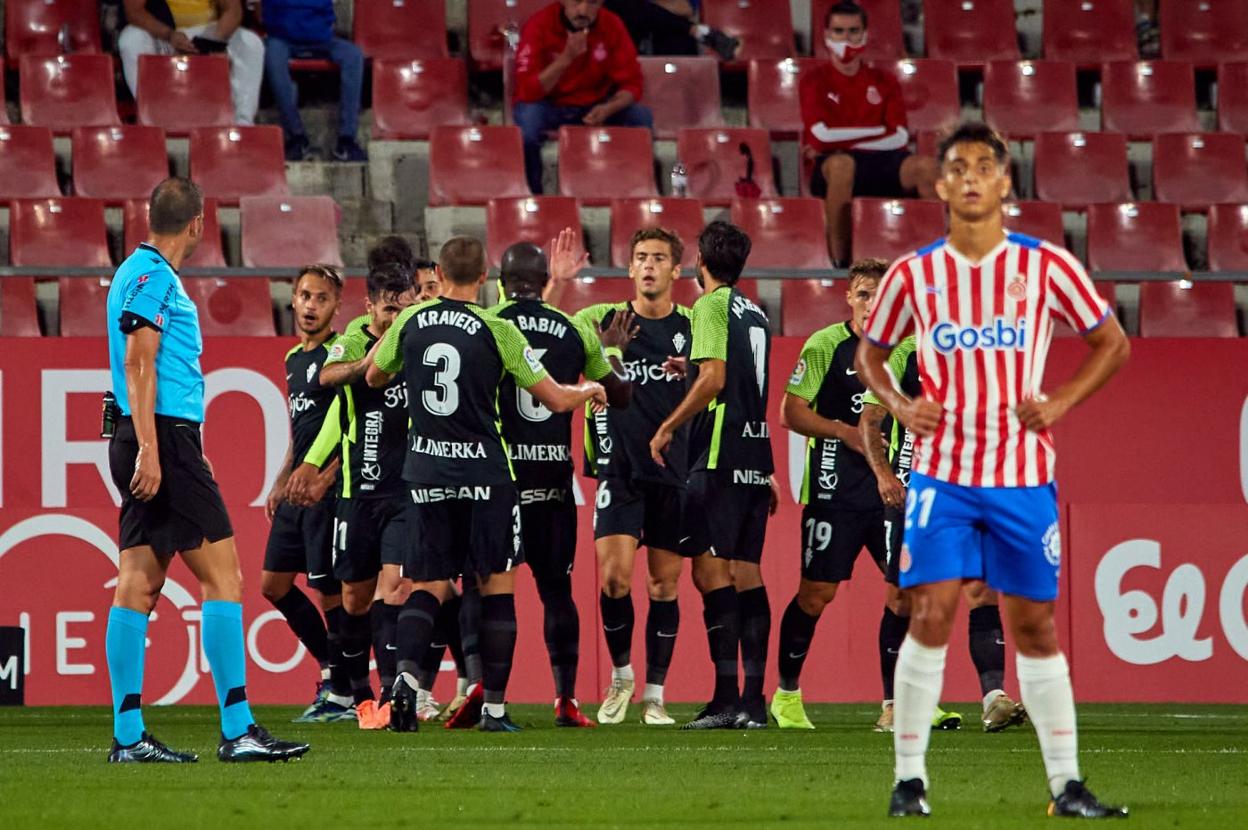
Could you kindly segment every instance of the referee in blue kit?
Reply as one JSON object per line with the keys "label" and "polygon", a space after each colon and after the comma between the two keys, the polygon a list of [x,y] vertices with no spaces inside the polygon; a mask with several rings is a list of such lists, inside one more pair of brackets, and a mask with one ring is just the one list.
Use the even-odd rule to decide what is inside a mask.
{"label": "referee in blue kit", "polygon": [[202,193],[189,179],[169,178],[157,186],[150,197],[149,237],[118,267],[107,297],[107,332],[114,402],[106,400],[105,432],[112,432],[109,450],[111,476],[121,494],[119,577],[107,627],[106,650],[114,713],[114,739],[109,762],[195,762],[198,756],[169,749],[146,730],[140,708],[148,618],[157,603],[173,555],[179,553],[202,587],[202,643],[211,671],[221,712],[221,740],[217,749],[220,761],[288,760],[303,755],[310,746],[277,740],[255,723],[247,700],[240,569],[231,524],[209,464],[203,456],[200,431],[204,416],[204,380],[199,360],[203,345],[196,308],[186,293],[176,270],[198,245],[204,229]]}

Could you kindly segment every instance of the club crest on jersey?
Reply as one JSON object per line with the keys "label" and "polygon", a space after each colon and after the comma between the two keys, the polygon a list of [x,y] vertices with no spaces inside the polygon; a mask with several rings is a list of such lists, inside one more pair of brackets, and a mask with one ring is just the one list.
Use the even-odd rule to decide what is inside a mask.
{"label": "club crest on jersey", "polygon": [[866,94],[866,99],[869,104],[873,106],[877,106],[882,103],[882,97],[877,88],[873,85],[868,87]]}
{"label": "club crest on jersey", "polygon": [[995,317],[991,324],[980,327],[970,326],[961,326],[947,322],[943,322],[934,327],[931,334],[932,343],[938,351],[948,354],[958,349],[974,350],[978,349],[991,350],[1026,349],[1026,319],[1018,319],[1016,323],[1003,317]]}
{"label": "club crest on jersey", "polygon": [[789,385],[794,386],[798,385],[802,382],[807,370],[807,364],[805,359],[799,359],[789,380]]}
{"label": "club crest on jersey", "polygon": [[309,365],[307,371],[307,383],[311,383],[317,371],[317,366],[315,362]]}
{"label": "club crest on jersey", "polygon": [[1022,274],[1018,274],[1006,287],[1006,292],[1009,297],[1020,302],[1025,300],[1027,296],[1027,286],[1025,278]]}
{"label": "club crest on jersey", "polygon": [[678,353],[683,351],[687,340],[682,332],[678,332],[672,337],[673,346]]}

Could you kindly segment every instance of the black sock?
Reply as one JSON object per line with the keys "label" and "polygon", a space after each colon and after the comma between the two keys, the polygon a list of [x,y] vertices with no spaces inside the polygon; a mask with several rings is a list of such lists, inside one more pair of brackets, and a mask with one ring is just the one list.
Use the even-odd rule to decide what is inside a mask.
{"label": "black sock", "polygon": [[461,645],[464,663],[464,676],[470,684],[481,682],[483,675],[482,658],[480,652],[480,640],[479,631],[482,611],[481,596],[477,584],[466,584],[463,591],[459,618]]}
{"label": "black sock", "polygon": [[480,633],[483,671],[484,703],[504,704],[507,684],[512,667],[517,634],[514,594],[498,594],[481,597],[481,616]]}
{"label": "black sock", "polygon": [[457,597],[442,604],[438,611],[432,632],[430,645],[421,661],[417,678],[420,687],[427,691],[431,691],[449,644],[450,632],[458,629],[459,602]]}
{"label": "black sock", "polygon": [[671,663],[680,621],[679,605],[677,600],[658,600],[651,598],[649,604],[646,625],[646,684],[662,686]]}
{"label": "black sock", "polygon": [[460,618],[462,611],[462,599],[459,595],[455,595],[445,603],[443,607],[454,610],[447,613],[445,635],[446,643],[456,667],[457,676],[466,678],[466,673],[464,661],[464,651],[461,632]]}
{"label": "black sock", "polygon": [[980,680],[982,694],[987,695],[990,691],[1003,689],[1005,664],[1005,652],[1001,618],[998,605],[988,605],[971,609],[969,616],[969,650]]}
{"label": "black sock", "polygon": [[715,673],[715,685],[711,706],[712,710],[721,711],[735,708],[739,705],[738,684],[738,627],[737,594],[733,587],[729,586],[703,594],[704,609],[703,616],[707,631],[708,643]]}
{"label": "black sock", "polygon": [[908,629],[909,618],[897,615],[886,605],[880,622],[878,640],[881,675],[884,700],[894,700],[894,677],[899,651]]}
{"label": "black sock", "polygon": [[757,704],[764,700],[763,690],[771,624],[771,611],[765,586],[761,586],[738,593],[738,602],[740,649],[743,672],[742,699],[748,704]]}
{"label": "black sock", "polygon": [[635,618],[631,594],[616,598],[609,597],[606,593],[600,593],[600,606],[604,636],[613,665],[618,668],[629,665],[631,661],[631,648]]}
{"label": "black sock", "polygon": [[561,698],[571,698],[575,696],[575,687],[579,658],[579,617],[572,593],[571,576],[566,576],[555,579],[537,579],[537,589],[544,606],[544,634],[551,665],[556,697]]}
{"label": "black sock", "polygon": [[358,615],[344,614],[341,635],[343,647],[344,669],[349,679],[352,697],[357,704],[374,697],[369,676],[369,662],[371,627],[369,613]]}
{"label": "black sock", "polygon": [[323,666],[329,661],[329,651],[325,621],[316,605],[297,587],[292,585],[291,589],[281,598],[272,604],[283,615],[292,631],[313,658]]}
{"label": "black sock", "polygon": [[376,662],[380,686],[380,698],[383,703],[388,700],[396,676],[397,646],[395,639],[395,627],[400,607],[387,605],[381,600],[375,600],[370,609],[370,620],[372,632],[374,658]]}
{"label": "black sock", "polygon": [[399,613],[396,630],[397,647],[397,673],[408,673],[414,678],[418,676],[421,660],[428,649],[440,603],[432,593],[422,590],[412,592]]}
{"label": "black sock", "polygon": [[327,638],[329,651],[328,666],[330,673],[330,688],[332,693],[339,696],[350,697],[352,693],[351,681],[347,671],[344,653],[342,631],[346,615],[345,611],[340,605],[325,611]]}
{"label": "black sock", "polygon": [[779,688],[786,691],[795,691],[799,689],[800,676],[807,654],[810,649],[818,619],[809,615],[800,608],[796,595],[787,606],[782,617],[778,646]]}

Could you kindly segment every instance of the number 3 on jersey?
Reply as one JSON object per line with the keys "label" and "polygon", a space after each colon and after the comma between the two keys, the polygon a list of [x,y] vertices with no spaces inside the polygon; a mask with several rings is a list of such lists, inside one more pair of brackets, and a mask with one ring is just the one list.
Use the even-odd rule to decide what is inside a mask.
{"label": "number 3 on jersey", "polygon": [[459,352],[451,345],[444,343],[435,343],[428,347],[423,356],[423,365],[436,367],[433,382],[437,388],[423,391],[422,402],[427,411],[438,416],[450,416],[457,410],[459,401],[459,391],[456,382],[459,376],[461,367],[461,358]]}

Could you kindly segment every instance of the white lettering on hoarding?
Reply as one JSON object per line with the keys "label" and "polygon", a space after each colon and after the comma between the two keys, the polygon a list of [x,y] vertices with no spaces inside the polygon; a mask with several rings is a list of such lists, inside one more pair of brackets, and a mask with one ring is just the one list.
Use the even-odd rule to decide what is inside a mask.
{"label": "white lettering on hoarding", "polygon": [[69,636],[69,624],[92,622],[95,617],[94,613],[87,611],[63,611],[56,614],[56,657],[57,673],[62,676],[75,675],[90,675],[95,673],[95,666],[89,663],[70,663],[70,651],[84,649],[87,645],[86,638]]}

